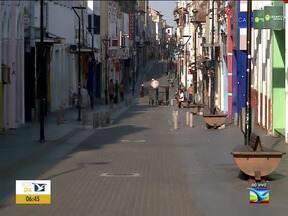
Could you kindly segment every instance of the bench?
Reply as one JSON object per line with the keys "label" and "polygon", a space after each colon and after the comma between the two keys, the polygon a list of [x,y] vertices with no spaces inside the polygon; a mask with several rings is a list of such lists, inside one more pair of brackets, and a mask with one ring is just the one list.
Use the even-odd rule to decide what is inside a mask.
{"label": "bench", "polygon": [[203,115],[204,119],[208,129],[211,128],[218,128],[224,125],[225,125],[225,121],[226,121],[227,114],[223,114],[219,113],[217,114],[207,114]]}
{"label": "bench", "polygon": [[273,172],[278,166],[284,153],[267,148],[263,147],[261,143],[260,137],[253,132],[250,137],[250,141],[247,146],[236,146],[231,153],[233,156],[235,162],[239,169],[247,175],[255,178],[256,181],[261,180],[261,177],[266,176]]}
{"label": "bench", "polygon": [[190,105],[186,100],[183,104],[183,108],[186,108],[190,109],[193,114],[197,114],[201,112],[203,112],[204,104],[194,104],[190,103]]}

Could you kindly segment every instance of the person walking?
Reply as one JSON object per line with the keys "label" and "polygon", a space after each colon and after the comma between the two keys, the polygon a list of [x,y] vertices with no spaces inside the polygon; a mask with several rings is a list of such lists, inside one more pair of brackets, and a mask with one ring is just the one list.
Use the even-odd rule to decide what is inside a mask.
{"label": "person walking", "polygon": [[113,79],[110,79],[110,81],[108,87],[109,101],[110,107],[113,108],[113,104],[114,100],[113,102],[114,98],[114,86]]}
{"label": "person walking", "polygon": [[188,98],[188,104],[189,106],[191,102],[194,103],[193,98],[193,86],[191,83],[188,89],[187,88]]}
{"label": "person walking", "polygon": [[124,85],[123,81],[120,83],[119,90],[121,102],[125,101],[124,100]]}

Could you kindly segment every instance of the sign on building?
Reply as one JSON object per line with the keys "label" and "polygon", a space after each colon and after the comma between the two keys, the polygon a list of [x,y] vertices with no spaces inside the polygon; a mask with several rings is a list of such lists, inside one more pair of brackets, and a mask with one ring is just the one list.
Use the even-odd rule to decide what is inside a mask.
{"label": "sign on building", "polygon": [[253,11],[254,15],[254,29],[263,29],[264,27],[264,10],[255,10]]}
{"label": "sign on building", "polygon": [[275,30],[280,30],[284,29],[284,23],[283,10],[283,6],[265,6],[264,9],[264,27],[268,29]]}
{"label": "sign on building", "polygon": [[[247,12],[240,11],[238,15],[238,27],[241,28],[247,28]],[[251,23],[253,27],[254,15],[254,10],[251,14]]]}

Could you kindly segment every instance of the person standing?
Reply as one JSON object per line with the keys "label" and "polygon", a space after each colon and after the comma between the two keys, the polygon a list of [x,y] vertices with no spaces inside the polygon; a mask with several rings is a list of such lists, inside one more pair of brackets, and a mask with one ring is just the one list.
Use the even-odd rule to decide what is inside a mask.
{"label": "person standing", "polygon": [[178,107],[181,108],[182,108],[182,104],[184,101],[184,92],[181,88],[179,94],[179,98]]}
{"label": "person standing", "polygon": [[119,103],[118,102],[119,87],[119,85],[117,79],[115,85],[114,91],[115,89],[114,100],[115,104]]}
{"label": "person standing", "polygon": [[94,62],[93,58],[89,57],[88,70],[88,76],[86,85],[89,97],[90,97],[90,106],[92,110],[94,107],[94,101],[93,88],[94,72],[93,70]]}
{"label": "person standing", "polygon": [[143,99],[144,95],[144,83],[141,84],[140,93],[140,97],[142,97]]}
{"label": "person standing", "polygon": [[124,85],[123,81],[120,83],[119,90],[121,102],[125,101],[124,100]]}
{"label": "person standing", "polygon": [[191,102],[194,103],[193,98],[193,86],[191,83],[188,89],[187,88],[188,96],[188,104],[189,106]]}
{"label": "person standing", "polygon": [[113,79],[110,79],[110,81],[108,87],[109,101],[110,107],[113,107],[113,104],[114,100],[113,102],[114,98],[114,86]]}

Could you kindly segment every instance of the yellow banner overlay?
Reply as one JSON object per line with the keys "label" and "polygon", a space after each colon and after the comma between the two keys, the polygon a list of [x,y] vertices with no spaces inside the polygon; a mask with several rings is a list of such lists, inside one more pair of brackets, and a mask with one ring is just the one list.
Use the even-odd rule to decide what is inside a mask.
{"label": "yellow banner overlay", "polygon": [[51,195],[44,194],[38,195],[40,194],[20,194],[16,195],[16,204],[51,204]]}
{"label": "yellow banner overlay", "polygon": [[49,180],[16,180],[16,204],[35,204],[33,205],[40,204],[51,204],[51,181]]}

